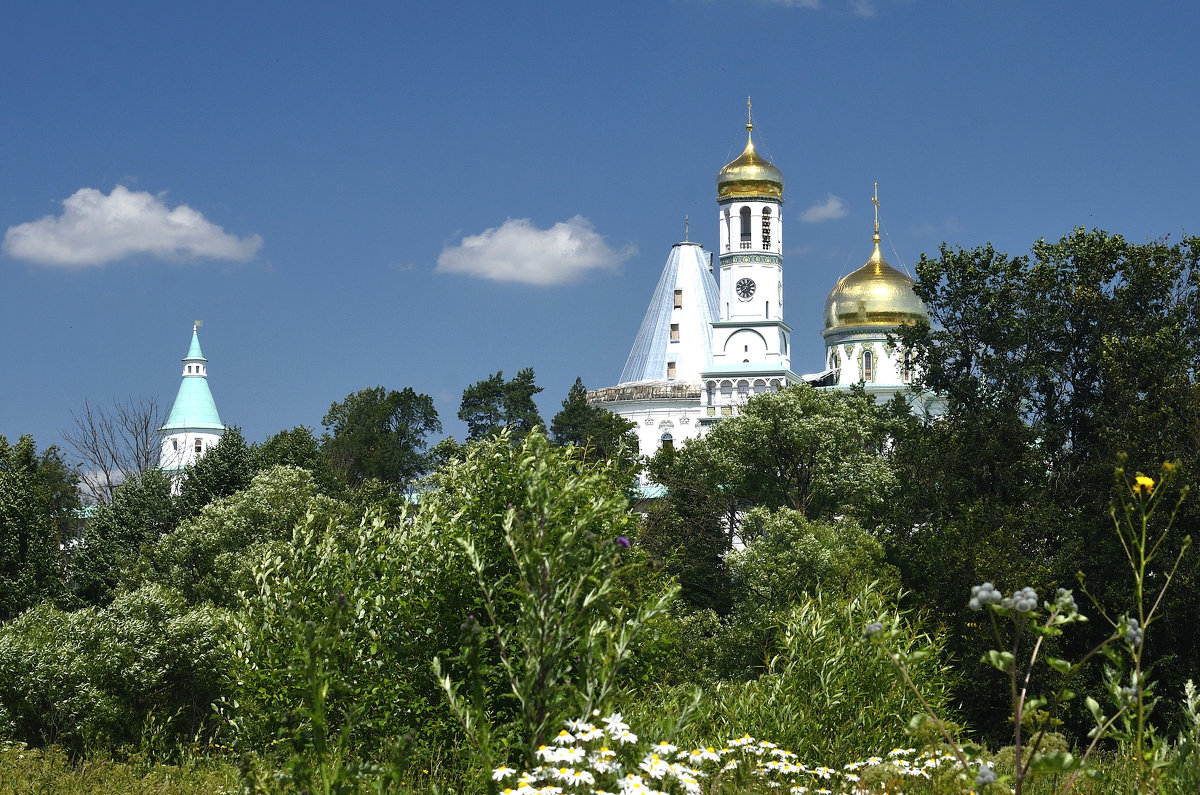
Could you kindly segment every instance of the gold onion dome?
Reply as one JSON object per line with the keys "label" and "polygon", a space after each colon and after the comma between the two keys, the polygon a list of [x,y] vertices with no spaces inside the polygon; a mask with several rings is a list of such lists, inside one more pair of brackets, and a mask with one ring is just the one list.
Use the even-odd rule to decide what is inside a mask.
{"label": "gold onion dome", "polygon": [[757,153],[752,140],[753,123],[747,122],[748,139],[743,154],[723,167],[719,173],[717,179],[718,199],[733,196],[762,196],[781,197],[784,186],[782,174],[772,163]]}
{"label": "gold onion dome", "polygon": [[881,325],[896,326],[928,321],[927,309],[913,290],[913,279],[891,266],[884,260],[880,250],[880,235],[875,233],[873,254],[865,265],[839,280],[827,297],[824,310],[824,329],[857,325]]}

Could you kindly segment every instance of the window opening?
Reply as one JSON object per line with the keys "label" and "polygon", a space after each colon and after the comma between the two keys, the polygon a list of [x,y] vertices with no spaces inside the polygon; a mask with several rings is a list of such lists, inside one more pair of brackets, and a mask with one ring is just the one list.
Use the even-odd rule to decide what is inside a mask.
{"label": "window opening", "polygon": [[680,288],[674,291],[674,308],[682,308],[682,296],[683,292]]}
{"label": "window opening", "polygon": [[680,337],[679,332],[679,323],[674,323],[670,325],[670,341],[679,341]]}
{"label": "window opening", "polygon": [[676,378],[676,363],[673,361],[667,363],[667,378]]}
{"label": "window opening", "polygon": [[764,208],[762,219],[762,246],[763,250],[769,250],[771,243],[771,217],[769,208]]}

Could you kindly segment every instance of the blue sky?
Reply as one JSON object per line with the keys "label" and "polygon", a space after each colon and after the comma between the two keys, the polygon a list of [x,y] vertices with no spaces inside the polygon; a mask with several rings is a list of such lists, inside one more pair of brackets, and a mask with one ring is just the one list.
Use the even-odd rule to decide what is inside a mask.
{"label": "blue sky", "polygon": [[942,242],[1023,252],[1039,237],[1057,239],[1076,226],[1105,228],[1137,241],[1199,231],[1199,8],[1193,3],[928,2],[924,0],[645,0],[635,3],[119,3],[14,2],[6,5],[0,39],[0,434],[54,443],[86,399],[96,406],[127,396],[156,397],[169,410],[196,318],[220,415],[255,440],[302,423],[317,428],[330,403],[366,386],[410,387],[433,396],[449,434],[464,435],[455,415],[463,388],[495,371],[535,367],[548,421],[578,374],[590,388],[615,383],[666,256],[691,217],[691,240],[716,246],[716,172],[743,149],[746,95],[753,96],[756,145],[784,172],[785,313],[793,332],[793,368],[802,373],[821,369],[821,305],[836,280],[870,255],[872,182],[879,181],[885,257],[908,268]]}

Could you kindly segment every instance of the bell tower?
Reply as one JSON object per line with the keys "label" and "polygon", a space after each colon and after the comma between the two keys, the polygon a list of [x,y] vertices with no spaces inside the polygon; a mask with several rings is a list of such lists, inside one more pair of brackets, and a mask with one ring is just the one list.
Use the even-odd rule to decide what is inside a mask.
{"label": "bell tower", "polygon": [[782,211],[783,177],[775,166],[757,153],[753,140],[752,107],[747,100],[747,143],[742,154],[721,169],[717,178],[720,270],[720,321],[714,324],[713,365],[744,363],[768,363],[788,368],[790,364],[789,340],[790,330],[783,322]]}
{"label": "bell tower", "polygon": [[717,178],[719,278],[719,320],[713,323],[712,366],[703,374],[707,393],[701,398],[710,408],[708,416],[728,416],[753,393],[784,387],[799,380],[790,368],[790,329],[783,320],[782,199],[784,184],[780,170],[756,151],[753,139],[752,105],[747,99],[747,141],[743,153],[720,170]]}

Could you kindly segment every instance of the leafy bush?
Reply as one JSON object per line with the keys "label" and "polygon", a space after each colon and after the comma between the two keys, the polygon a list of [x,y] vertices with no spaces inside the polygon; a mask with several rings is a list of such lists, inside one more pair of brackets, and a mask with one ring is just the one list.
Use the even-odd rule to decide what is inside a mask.
{"label": "leafy bush", "polygon": [[[254,588],[236,620],[235,692],[223,708],[238,746],[255,750],[292,733],[286,724],[311,704],[310,667],[319,664],[321,676],[331,684],[327,723],[334,734],[342,730],[353,704],[356,726],[353,740],[363,754],[371,755],[391,739],[410,731],[432,746],[447,741],[448,718],[429,668],[441,627],[437,624],[439,591],[434,581],[439,568],[439,542],[406,518],[395,526],[370,513],[352,527],[309,514],[295,527],[287,551],[265,555],[253,569]],[[336,604],[344,604],[349,621],[337,621]],[[315,663],[310,652],[315,643],[323,652]]]}
{"label": "leafy bush", "polygon": [[241,592],[254,590],[252,568],[264,555],[282,553],[295,525],[309,514],[324,520],[348,517],[348,506],[322,494],[311,473],[295,467],[277,466],[256,475],[247,488],[232,495],[216,499],[202,508],[198,516],[184,521],[174,530],[156,539],[147,547],[132,576],[135,584],[149,581],[162,583],[176,589],[193,603],[206,602],[232,608],[242,604]]}
{"label": "leafy bush", "polygon": [[162,738],[190,738],[203,729],[229,663],[228,654],[229,623],[226,612],[210,607],[191,608],[178,593],[156,585],[119,595],[107,609],[89,608],[68,613],[42,603],[0,629],[0,733],[34,744],[60,743],[77,752],[90,747],[115,747],[138,740],[151,720]]}
{"label": "leafy bush", "polygon": [[[921,709],[916,697],[896,682],[890,662],[863,651],[860,642],[864,625],[885,616],[901,630],[903,644],[913,648],[927,644],[933,651],[915,666],[913,677],[920,682],[927,699],[944,709],[955,677],[942,652],[942,638],[926,636],[912,614],[896,608],[888,594],[870,583],[851,596],[808,594],[777,618],[764,674],[748,681],[714,681],[697,691],[687,686],[664,688],[658,699],[648,699],[624,705],[631,721],[646,728],[653,736],[667,738],[682,746],[709,738],[735,737],[749,731],[795,751],[803,758],[837,766],[903,743],[909,718]],[[690,712],[685,728],[677,734],[672,725]]]}

